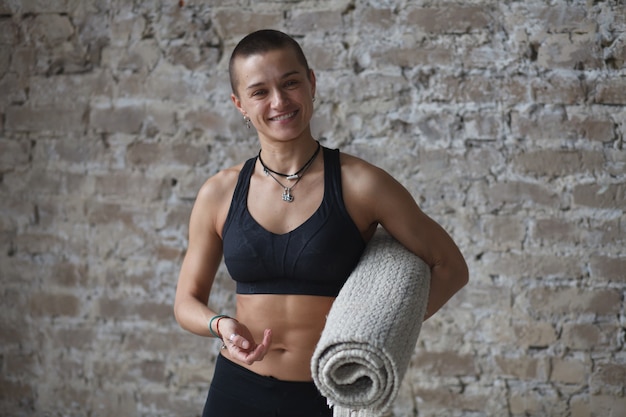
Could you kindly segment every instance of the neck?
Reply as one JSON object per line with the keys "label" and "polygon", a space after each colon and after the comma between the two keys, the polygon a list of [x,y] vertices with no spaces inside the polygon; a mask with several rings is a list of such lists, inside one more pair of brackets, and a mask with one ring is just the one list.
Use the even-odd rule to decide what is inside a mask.
{"label": "neck", "polygon": [[320,145],[316,140],[311,137],[309,140],[300,140],[283,143],[278,143],[274,142],[270,144],[263,144],[259,154],[260,159],[263,165],[275,173],[279,173],[287,175],[297,173],[312,157]]}

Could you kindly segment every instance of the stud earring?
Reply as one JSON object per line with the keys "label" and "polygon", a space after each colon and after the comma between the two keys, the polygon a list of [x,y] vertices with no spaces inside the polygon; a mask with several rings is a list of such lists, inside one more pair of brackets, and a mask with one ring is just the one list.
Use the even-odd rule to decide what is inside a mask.
{"label": "stud earring", "polygon": [[244,116],[243,119],[245,124],[248,129],[250,129],[250,118],[248,116]]}

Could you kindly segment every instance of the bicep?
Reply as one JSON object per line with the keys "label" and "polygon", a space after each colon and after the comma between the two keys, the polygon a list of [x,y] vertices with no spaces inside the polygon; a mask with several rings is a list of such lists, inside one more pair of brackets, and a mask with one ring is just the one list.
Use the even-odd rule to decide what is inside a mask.
{"label": "bicep", "polygon": [[211,288],[222,257],[222,242],[215,226],[216,222],[215,217],[216,208],[212,206],[211,199],[206,196],[199,195],[191,214],[189,224],[189,236],[188,247],[180,271],[176,293],[177,298],[190,296],[206,303],[209,297]]}
{"label": "bicep", "polygon": [[464,263],[464,260],[457,246],[449,234],[434,220],[422,211],[413,197],[407,189],[387,173],[383,171],[378,173],[379,179],[372,181],[373,187],[371,196],[377,196],[372,200],[374,209],[373,214],[378,222],[393,236],[406,247],[425,261],[432,267],[449,263]]}

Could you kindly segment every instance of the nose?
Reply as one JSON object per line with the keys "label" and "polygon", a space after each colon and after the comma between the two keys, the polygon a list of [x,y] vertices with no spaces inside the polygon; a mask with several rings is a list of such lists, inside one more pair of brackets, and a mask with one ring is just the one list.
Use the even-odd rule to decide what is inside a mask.
{"label": "nose", "polygon": [[274,108],[280,108],[287,104],[289,101],[288,96],[285,92],[280,89],[275,89],[273,92],[272,99],[271,103]]}

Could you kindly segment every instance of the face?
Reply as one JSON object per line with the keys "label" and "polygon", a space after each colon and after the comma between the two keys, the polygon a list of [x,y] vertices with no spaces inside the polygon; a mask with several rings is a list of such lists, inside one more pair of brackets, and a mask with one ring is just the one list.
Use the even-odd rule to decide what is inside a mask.
{"label": "face", "polygon": [[234,64],[235,73],[237,81],[237,92],[230,96],[235,105],[243,115],[250,118],[251,122],[255,127],[261,139],[267,139],[283,141],[290,140],[310,133],[310,122],[313,112],[313,104],[312,99],[315,93],[315,77],[312,70],[308,73],[306,69],[297,59],[295,54],[289,49],[280,49],[245,57],[237,58]]}

